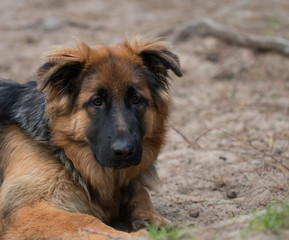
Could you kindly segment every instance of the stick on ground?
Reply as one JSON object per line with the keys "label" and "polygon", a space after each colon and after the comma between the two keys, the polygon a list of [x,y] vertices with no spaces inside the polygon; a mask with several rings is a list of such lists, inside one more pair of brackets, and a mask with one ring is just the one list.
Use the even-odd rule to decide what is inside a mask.
{"label": "stick on ground", "polygon": [[197,21],[181,25],[172,31],[171,40],[176,43],[187,41],[189,39],[194,36],[198,36],[202,37],[211,36],[232,44],[246,47],[261,51],[272,51],[289,57],[289,41],[281,37],[264,36],[251,34],[242,33],[230,28],[224,26],[213,21],[209,19],[204,19]]}

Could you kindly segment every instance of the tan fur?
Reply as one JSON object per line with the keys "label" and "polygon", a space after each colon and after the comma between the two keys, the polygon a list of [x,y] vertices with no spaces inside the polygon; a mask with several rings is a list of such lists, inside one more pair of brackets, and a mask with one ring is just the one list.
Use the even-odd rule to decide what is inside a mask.
{"label": "tan fur", "polygon": [[[102,186],[105,189],[110,189],[110,185],[111,179],[115,179],[116,174],[122,177],[115,180],[122,185],[126,185],[133,179],[145,172],[152,164],[155,160],[163,143],[165,130],[165,122],[168,112],[168,107],[170,103],[170,99],[166,93],[161,94],[164,103],[161,107],[160,112],[154,112],[150,107],[146,112],[145,117],[148,128],[143,142],[144,150],[143,162],[138,166],[123,170],[117,170],[120,174],[115,173],[114,169],[104,169],[95,162],[88,147],[81,147],[82,144],[85,145],[86,141],[83,134],[87,131],[86,126],[89,126],[86,114],[83,110],[75,112],[73,115],[65,115],[60,108],[63,108],[62,103],[58,101],[57,97],[52,94],[48,96],[47,102],[48,108],[48,116],[54,116],[52,123],[52,129],[54,132],[55,145],[63,147],[67,155],[74,163],[78,171],[84,176],[86,181],[91,183],[95,187],[106,183],[102,179],[108,178],[107,185]],[[142,64],[141,59],[135,54],[150,48],[157,50],[166,47],[165,43],[151,40],[138,45],[135,40],[131,46],[126,41],[124,45],[115,45],[107,47],[103,46],[95,46],[90,48],[83,43],[80,43],[77,48],[58,48],[50,53],[47,58],[51,61],[56,60],[66,61],[70,60],[85,61],[87,69],[90,66],[97,66],[100,73],[96,76],[89,76],[90,81],[84,81],[77,106],[82,106],[84,102],[94,94],[93,90],[100,85],[109,86],[115,96],[121,95],[122,91],[122,86],[126,86],[131,81],[136,81],[129,63],[139,66]],[[113,67],[117,69],[118,76],[113,76],[112,66],[104,60],[108,57],[109,53],[116,58],[120,58],[123,62]],[[144,87],[145,94],[151,102],[150,91]],[[67,136],[73,136],[74,139],[67,139]],[[102,173],[95,177],[95,172]],[[101,66],[97,65],[102,61]],[[60,112],[60,116],[56,115]],[[110,195],[106,193],[103,195]]]}
{"label": "tan fur", "polygon": [[[77,47],[59,47],[48,53],[45,57],[47,63],[53,63],[49,69],[39,69],[37,82],[39,90],[45,89],[46,101],[46,115],[49,119],[53,137],[52,141],[54,145],[63,149],[67,157],[72,163],[79,177],[78,181],[73,175],[43,144],[37,142],[29,137],[19,128],[11,126],[7,129],[0,129],[3,134],[0,169],[3,174],[4,181],[0,189],[0,209],[2,213],[2,239],[46,239],[62,235],[77,235],[80,227],[89,228],[98,232],[104,232],[120,237],[135,236],[135,232],[131,234],[117,231],[105,224],[118,217],[121,203],[131,209],[132,219],[148,220],[152,223],[159,224],[167,224],[167,220],[160,216],[152,206],[149,196],[144,187],[151,185],[155,178],[150,175],[151,167],[154,163],[164,142],[167,118],[170,104],[170,97],[165,89],[159,91],[158,111],[152,106],[153,96],[144,79],[139,79],[138,75],[134,72],[136,68],[145,68],[141,54],[145,52],[157,54],[170,64],[176,74],[181,75],[178,61],[168,54],[168,45],[163,42],[153,39],[142,42],[136,39],[130,43],[126,40],[120,45],[90,47],[80,41]],[[101,166],[96,162],[86,139],[86,134],[91,123],[87,112],[82,107],[93,95],[96,88],[106,86],[113,94],[116,101],[120,100],[124,90],[129,84],[137,85],[149,102],[144,118],[146,126],[146,132],[143,138],[143,151],[142,160],[139,165],[121,169],[117,169]],[[83,63],[82,76],[83,80],[77,101],[73,103],[75,109],[69,110],[70,100],[54,88],[49,82],[49,77],[55,73],[59,68],[73,61]],[[163,65],[158,65],[156,71],[160,78],[167,78]],[[104,239],[106,235],[92,234],[91,239]],[[133,180],[133,196],[129,192],[129,185]],[[119,124],[121,127],[122,115],[118,113]],[[113,67],[109,59],[115,59]]]}
{"label": "tan fur", "polygon": [[[110,238],[120,238],[135,237],[145,233],[141,231],[134,233],[127,233],[116,230],[106,225],[96,218],[93,217],[86,214],[72,213],[58,209],[45,202],[41,202],[32,206],[28,206],[21,209],[15,214],[15,221],[11,224],[11,228],[18,230],[16,231],[7,233],[4,239],[23,239],[27,240],[34,239],[67,239],[65,240],[74,239],[91,239],[102,240]],[[78,227],[83,226],[83,229]]]}

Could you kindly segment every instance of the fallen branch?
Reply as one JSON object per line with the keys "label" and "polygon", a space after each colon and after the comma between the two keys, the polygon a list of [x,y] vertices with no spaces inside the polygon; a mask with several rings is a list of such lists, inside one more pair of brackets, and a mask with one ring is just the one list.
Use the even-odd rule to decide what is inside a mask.
{"label": "fallen branch", "polygon": [[271,51],[288,56],[289,56],[289,41],[283,38],[279,37],[273,37],[242,33],[232,29],[226,27],[211,20],[207,19],[203,19],[198,21],[182,25],[173,30],[172,33],[171,39],[174,43],[183,42],[189,39],[194,36],[198,36],[202,37],[211,36],[232,44],[246,47],[261,51]]}

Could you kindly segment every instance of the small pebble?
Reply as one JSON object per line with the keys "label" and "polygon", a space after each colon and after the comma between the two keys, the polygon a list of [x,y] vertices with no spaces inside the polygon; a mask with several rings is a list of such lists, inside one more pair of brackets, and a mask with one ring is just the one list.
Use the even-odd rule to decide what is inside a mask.
{"label": "small pebble", "polygon": [[190,217],[194,218],[198,218],[200,214],[200,212],[199,211],[195,211],[195,212],[190,213]]}
{"label": "small pebble", "polygon": [[236,198],[237,197],[237,193],[234,191],[227,191],[226,194],[227,197],[231,199]]}
{"label": "small pebble", "polygon": [[220,187],[223,188],[221,187],[226,187],[226,183],[220,183]]}
{"label": "small pebble", "polygon": [[213,63],[217,63],[219,61],[218,57],[216,53],[210,53],[206,56],[206,60],[207,60]]}
{"label": "small pebble", "polygon": [[36,42],[34,41],[36,41],[33,37],[29,36],[28,37],[27,36],[25,40],[27,44],[32,44]]}
{"label": "small pebble", "polygon": [[225,161],[227,160],[227,158],[223,156],[219,156],[219,159]]}
{"label": "small pebble", "polygon": [[275,152],[275,154],[280,155],[282,154],[282,150],[280,149],[276,149]]}

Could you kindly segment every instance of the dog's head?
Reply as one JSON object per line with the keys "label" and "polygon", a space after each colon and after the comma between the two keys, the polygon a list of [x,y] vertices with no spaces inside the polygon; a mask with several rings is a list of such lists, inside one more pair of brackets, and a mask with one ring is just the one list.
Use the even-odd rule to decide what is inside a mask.
{"label": "dog's head", "polygon": [[125,168],[140,164],[143,158],[143,151],[151,147],[157,153],[162,143],[169,104],[167,71],[171,69],[177,76],[181,76],[181,72],[178,57],[169,50],[167,44],[157,40],[152,39],[142,42],[135,40],[131,42],[126,41],[122,44],[110,46],[96,46],[90,47],[80,41],[76,48],[64,47],[56,48],[47,55],[45,63],[39,68],[37,77],[39,90],[44,91],[46,96],[46,113],[50,120],[54,144],[63,148],[67,153],[70,146],[78,146],[79,150],[89,149],[97,163],[104,167]]}

